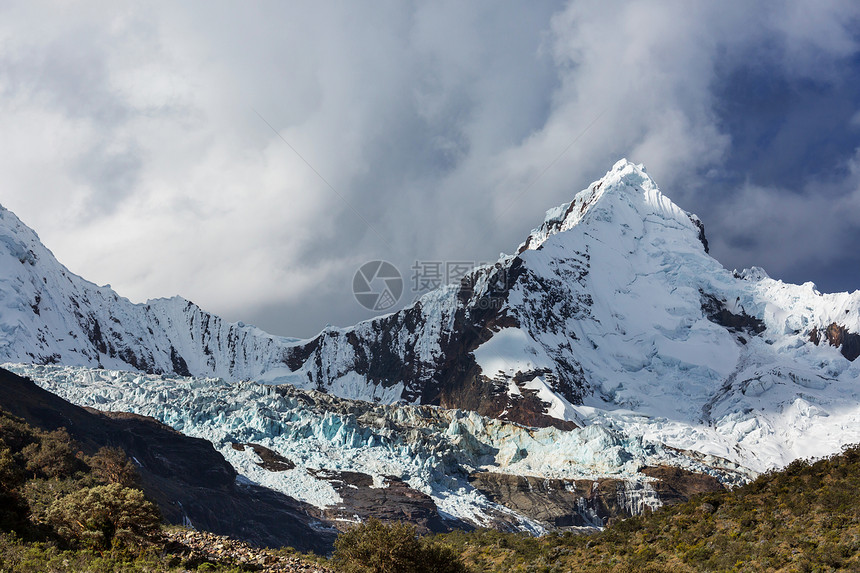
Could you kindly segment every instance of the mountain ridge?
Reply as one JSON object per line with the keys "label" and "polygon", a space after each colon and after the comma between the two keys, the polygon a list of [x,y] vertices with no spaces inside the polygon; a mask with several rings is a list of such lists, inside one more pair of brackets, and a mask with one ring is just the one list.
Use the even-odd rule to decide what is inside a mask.
{"label": "mountain ridge", "polygon": [[[0,229],[0,360],[135,370],[158,374],[212,376],[234,381],[250,379],[327,392],[339,397],[393,403],[401,401],[463,409],[529,426],[568,429],[596,423],[615,423],[683,449],[697,449],[761,469],[785,462],[804,450],[799,438],[784,428],[790,412],[794,422],[817,423],[843,399],[859,404],[849,385],[858,378],[860,347],[860,291],[823,295],[810,283],[791,285],[771,279],[759,269],[731,273],[708,254],[702,222],[670,201],[642,167],[622,159],[604,177],[550,212],[514,253],[468,273],[461,283],[430,292],[402,310],[345,328],[329,328],[307,341],[276,337],[240,323],[229,324],[181,298],[157,299],[139,306],[68,272],[16,217],[4,209]],[[753,451],[766,442],[771,453],[758,460]],[[832,427],[826,440],[832,450],[840,442]],[[634,422],[624,411],[637,412],[646,422]]]}
{"label": "mountain ridge", "polygon": [[254,327],[224,321],[180,297],[152,299],[138,305],[119,295],[108,286],[99,286],[73,273],[63,266],[39,240],[38,235],[7,209],[0,207],[0,251],[0,305],[0,358],[11,360],[120,368],[156,373],[214,375],[234,379],[249,378],[260,374],[268,363],[279,359],[278,351],[286,339],[268,334]]}

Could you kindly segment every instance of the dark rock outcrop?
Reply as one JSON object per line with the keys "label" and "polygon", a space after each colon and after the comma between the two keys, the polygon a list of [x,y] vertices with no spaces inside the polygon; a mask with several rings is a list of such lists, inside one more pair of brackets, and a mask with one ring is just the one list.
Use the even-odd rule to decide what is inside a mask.
{"label": "dark rock outcrop", "polygon": [[552,528],[603,526],[611,520],[628,517],[640,513],[653,505],[670,505],[686,501],[696,494],[724,490],[722,484],[713,477],[673,467],[661,466],[641,469],[643,474],[656,479],[646,482],[634,482],[616,479],[580,480],[550,479],[485,472],[473,473],[469,479],[473,486],[492,500],[521,513]]}
{"label": "dark rock outcrop", "polygon": [[278,471],[286,471],[295,468],[295,463],[274,451],[259,444],[253,443],[244,444],[232,443],[231,447],[238,451],[245,451],[246,446],[251,448],[261,461],[256,464],[269,471],[277,472]]}
{"label": "dark rock outcrop", "polygon": [[708,241],[706,237],[704,224],[699,218],[695,216],[691,216],[690,219],[695,226],[698,230],[698,240],[702,243],[705,253],[709,253],[709,245]]}
{"label": "dark rock outcrop", "polygon": [[667,505],[671,505],[684,502],[696,495],[725,490],[721,482],[712,476],[693,472],[676,467],[667,466],[643,467],[640,472],[655,479],[651,484],[661,501]]}
{"label": "dark rock outcrop", "polygon": [[765,331],[766,327],[764,321],[757,317],[749,315],[742,309],[740,314],[732,313],[726,306],[726,301],[719,299],[713,295],[700,291],[702,310],[705,315],[709,320],[726,328],[734,332],[745,332],[750,335],[758,335]]}
{"label": "dark rock outcrop", "polygon": [[313,472],[315,477],[328,481],[342,498],[342,502],[323,511],[324,516],[336,523],[347,525],[358,519],[362,521],[374,517],[384,522],[407,522],[415,525],[420,534],[450,532],[455,528],[469,530],[474,528],[462,522],[445,520],[441,517],[434,501],[427,495],[412,488],[400,479],[392,476],[385,477],[383,487],[375,487],[371,476],[363,473],[346,471],[338,472],[319,470]]}
{"label": "dark rock outcrop", "polygon": [[486,472],[476,472],[469,477],[472,485],[493,501],[510,508],[532,519],[554,528],[603,526],[606,520],[613,517],[631,515],[618,504],[618,487],[624,488],[624,482],[617,480],[571,480],[551,479]]}
{"label": "dark rock outcrop", "polygon": [[827,326],[823,331],[819,331],[818,327],[814,327],[810,333],[809,339],[817,346],[821,342],[822,338],[832,346],[839,348],[842,355],[852,362],[860,356],[860,336],[856,333],[852,333],[845,327],[834,322]]}

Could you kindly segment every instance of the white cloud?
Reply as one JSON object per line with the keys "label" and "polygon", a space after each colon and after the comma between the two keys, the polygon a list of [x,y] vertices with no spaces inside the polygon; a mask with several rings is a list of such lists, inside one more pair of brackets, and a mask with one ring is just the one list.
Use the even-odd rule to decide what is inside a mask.
{"label": "white cloud", "polygon": [[[230,319],[252,321],[279,333],[309,335],[327,322],[346,324],[366,316],[350,297],[352,272],[364,259],[394,260],[406,272],[413,259],[482,260],[514,248],[547,208],[568,199],[622,156],[645,163],[663,188],[682,205],[708,195],[701,174],[721,172],[733,139],[720,119],[714,83],[735,65],[775,65],[798,77],[838,83],[834,65],[858,49],[849,28],[858,10],[846,2],[724,3],[684,2],[452,3],[398,3],[156,3],[148,7],[107,3],[27,3],[0,9],[0,168],[4,182],[2,203],[17,212],[72,270],[136,300],[179,293]],[[758,205],[783,193],[748,185],[733,201],[746,197]],[[257,111],[337,190],[333,192],[258,116]],[[791,210],[811,207],[788,200],[781,225],[795,223]],[[761,247],[762,264],[781,260],[773,248]],[[374,228],[370,230],[339,196],[351,203]],[[728,223],[717,226],[740,235],[744,230]],[[725,247],[724,255],[741,258],[736,249]]]}

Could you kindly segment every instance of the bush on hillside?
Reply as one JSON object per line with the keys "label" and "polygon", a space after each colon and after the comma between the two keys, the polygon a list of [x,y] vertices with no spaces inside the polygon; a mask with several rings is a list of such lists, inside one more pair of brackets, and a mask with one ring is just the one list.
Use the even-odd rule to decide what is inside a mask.
{"label": "bush on hillside", "polygon": [[143,492],[117,484],[111,484],[83,489],[63,497],[54,502],[48,510],[47,515],[48,522],[53,525],[61,536],[72,542],[77,542],[86,547],[96,549],[105,549],[115,546],[136,546],[143,545],[152,540],[159,531],[161,519],[157,507],[145,499]]}
{"label": "bush on hillside", "polygon": [[365,523],[359,525],[340,535],[335,542],[335,551],[332,559],[337,568],[346,573],[465,573],[467,570],[454,550],[437,544],[427,542],[419,539],[414,526],[402,523],[388,525],[372,518]]}
{"label": "bush on hillside", "polygon": [[103,447],[94,455],[86,459],[94,476],[102,482],[108,484],[117,484],[127,487],[136,487],[139,482],[139,475],[137,469],[129,459],[124,450],[119,448]]}
{"label": "bush on hillside", "polygon": [[24,477],[19,467],[15,462],[10,448],[2,447],[3,443],[0,439],[0,530],[12,530],[19,529],[26,521],[28,510],[27,504],[18,490],[24,484]]}
{"label": "bush on hillside", "polygon": [[78,456],[76,448],[64,427],[54,431],[43,434],[38,442],[28,445],[22,450],[22,454],[26,461],[26,470],[36,477],[56,478],[74,475],[78,472],[86,471],[86,465]]}

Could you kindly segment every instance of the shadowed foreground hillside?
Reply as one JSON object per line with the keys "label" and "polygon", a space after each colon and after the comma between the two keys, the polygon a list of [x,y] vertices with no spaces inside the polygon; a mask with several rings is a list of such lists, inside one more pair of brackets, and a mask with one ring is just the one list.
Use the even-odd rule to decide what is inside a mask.
{"label": "shadowed foreground hillside", "polygon": [[730,492],[703,495],[683,504],[664,508],[652,514],[624,520],[593,536],[562,534],[533,538],[490,531],[447,534],[438,538],[462,555],[465,562],[476,571],[508,572],[641,571],[666,572],[706,571],[860,571],[860,446],[852,446],[835,456],[815,462],[795,461],[783,471],[766,474],[747,485]]}
{"label": "shadowed foreground hillside", "polygon": [[227,538],[188,529],[163,527],[158,507],[139,487],[143,477],[122,449],[104,446],[91,455],[84,453],[82,444],[74,440],[65,429],[49,431],[34,427],[0,408],[0,573],[131,572],[158,572],[200,570],[234,572],[242,571],[323,573],[327,570],[293,555],[293,550],[275,551],[261,549]]}

